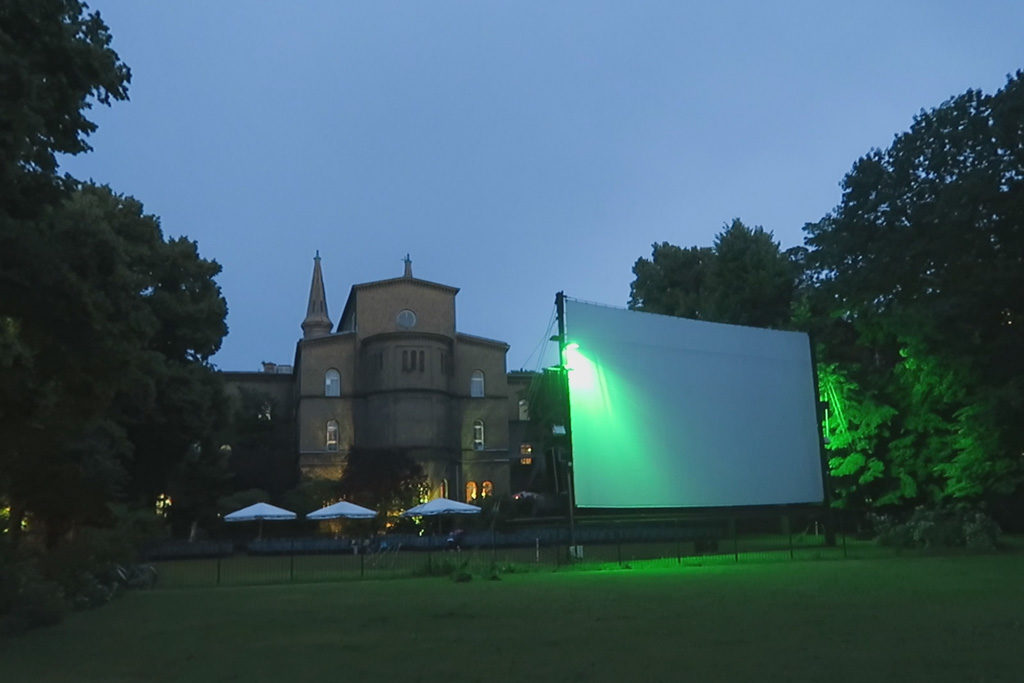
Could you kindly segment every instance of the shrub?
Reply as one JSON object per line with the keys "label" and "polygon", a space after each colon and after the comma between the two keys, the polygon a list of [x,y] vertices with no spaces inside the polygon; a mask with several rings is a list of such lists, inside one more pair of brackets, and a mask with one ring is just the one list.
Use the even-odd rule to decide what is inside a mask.
{"label": "shrub", "polygon": [[31,580],[25,582],[20,588],[10,612],[0,618],[0,634],[18,634],[35,627],[55,625],[61,621],[67,610],[67,604],[60,586],[54,582]]}
{"label": "shrub", "polygon": [[964,547],[974,550],[990,550],[996,547],[1000,531],[997,524],[985,514],[976,510],[944,508],[920,508],[915,509],[906,522],[900,522],[891,515],[874,515],[870,518],[875,527],[877,542],[881,545],[904,548],[919,548],[930,549]]}
{"label": "shrub", "polygon": [[56,624],[60,621],[67,610],[67,606],[62,589],[58,584],[41,580],[34,563],[22,556],[17,556],[8,548],[0,547],[0,635],[19,634],[33,627]]}

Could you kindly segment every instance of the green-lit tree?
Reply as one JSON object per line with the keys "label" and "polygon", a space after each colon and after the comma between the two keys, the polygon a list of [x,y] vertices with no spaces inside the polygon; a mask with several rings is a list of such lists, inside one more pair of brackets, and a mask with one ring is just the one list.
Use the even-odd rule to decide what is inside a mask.
{"label": "green-lit tree", "polygon": [[1019,422],[1024,410],[1024,267],[1024,75],[1017,73],[994,96],[971,90],[919,115],[908,132],[898,135],[887,150],[874,150],[857,161],[844,180],[842,202],[821,221],[807,226],[808,263],[815,291],[813,304],[833,331],[843,328],[844,344],[824,343],[824,353],[831,359],[841,359],[848,377],[899,412],[888,438],[885,461],[895,478],[889,490],[907,502],[995,499],[1012,491],[1021,480],[1020,456],[1024,448]]}

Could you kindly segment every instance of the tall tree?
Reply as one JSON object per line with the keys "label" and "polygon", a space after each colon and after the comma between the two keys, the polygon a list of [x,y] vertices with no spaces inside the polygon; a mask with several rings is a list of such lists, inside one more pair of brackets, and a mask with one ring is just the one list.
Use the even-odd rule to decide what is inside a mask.
{"label": "tall tree", "polygon": [[713,249],[706,247],[682,248],[666,242],[652,244],[652,259],[638,258],[633,267],[635,278],[631,286],[629,307],[634,310],[699,319],[707,316],[705,294],[708,268],[715,255]]}
{"label": "tall tree", "polygon": [[16,303],[5,327],[4,382],[0,388],[0,424],[6,437],[0,445],[0,484],[13,505],[12,525],[28,510],[55,532],[75,520],[88,519],[111,497],[137,496],[149,501],[163,490],[177,462],[216,427],[224,405],[219,379],[207,363],[225,333],[226,306],[213,279],[220,267],[199,257],[192,243],[181,240],[165,241],[155,217],[144,214],[140,203],[100,187],[83,185],[62,204],[47,210],[32,226],[50,247],[38,256],[47,266],[37,270],[30,297]]}
{"label": "tall tree", "polygon": [[[0,269],[0,405],[0,499],[16,484],[33,478],[53,484],[47,495],[53,500],[59,499],[59,481],[75,486],[77,476],[91,470],[85,480],[94,481],[126,447],[118,428],[102,421],[101,412],[112,389],[96,386],[88,379],[92,368],[105,362],[102,352],[93,356],[89,349],[104,345],[83,328],[82,352],[70,357],[51,352],[63,342],[70,342],[79,331],[75,323],[98,314],[95,298],[80,302],[82,306],[66,306],[81,292],[76,279],[65,277],[79,266],[60,263],[61,256],[74,255],[73,242],[54,243],[54,232],[61,232],[55,220],[75,183],[57,175],[56,153],[76,154],[90,149],[85,139],[96,127],[84,114],[92,103],[126,99],[130,72],[110,47],[111,37],[98,13],[89,13],[79,0],[5,0],[0,6]],[[42,468],[26,467],[14,454],[54,451],[58,444],[98,454],[97,445],[106,442],[105,456],[91,459],[94,466],[63,470],[48,477]],[[27,500],[14,499],[8,520],[13,531],[18,532]],[[51,286],[62,279],[67,287],[59,290]],[[80,256],[83,260],[95,255],[88,251]],[[105,236],[93,234],[99,245]],[[102,268],[103,248],[96,268]]]}
{"label": "tall tree", "polygon": [[[4,0],[0,5],[0,134],[0,221],[35,216],[42,207],[56,202],[63,188],[63,179],[57,176],[56,153],[75,154],[90,150],[86,138],[97,126],[84,115],[94,101],[109,105],[111,100],[126,100],[130,72],[110,46],[112,36],[97,11],[88,14],[86,5],[78,0]],[[0,289],[0,301],[8,293]]]}
{"label": "tall tree", "polygon": [[235,484],[238,489],[263,489],[275,499],[298,483],[299,468],[294,446],[294,418],[285,407],[280,405],[267,393],[242,388],[232,402],[230,426],[221,441],[230,447],[230,466],[235,475]]}
{"label": "tall tree", "polygon": [[378,510],[382,516],[417,504],[426,489],[426,477],[422,467],[404,449],[382,448],[375,449],[355,448],[349,454],[346,466],[338,485],[339,490],[348,500]]}
{"label": "tall tree", "polygon": [[994,96],[971,90],[917,116],[908,132],[898,135],[888,149],[872,151],[857,161],[844,180],[841,204],[820,221],[806,226],[809,268],[817,289],[817,307],[856,333],[849,346],[861,348],[860,383],[886,391],[907,417],[895,438],[891,464],[913,460],[922,481],[938,474],[943,481],[940,498],[976,498],[1007,492],[1021,477],[1020,457],[1024,444],[1019,425],[1024,409],[1024,259],[1024,73],[1018,72]]}
{"label": "tall tree", "polygon": [[769,327],[784,327],[790,322],[792,304],[801,269],[797,259],[799,252],[783,252],[771,233],[761,227],[749,228],[737,218],[715,237],[713,247],[682,248],[666,243],[652,245],[652,259],[638,258],[633,269],[635,279],[631,285],[630,308],[643,311],[720,322]]}

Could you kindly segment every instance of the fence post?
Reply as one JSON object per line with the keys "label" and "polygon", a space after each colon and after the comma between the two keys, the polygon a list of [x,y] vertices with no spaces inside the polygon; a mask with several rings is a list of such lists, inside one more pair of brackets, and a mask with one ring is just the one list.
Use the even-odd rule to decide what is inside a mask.
{"label": "fence post", "polygon": [[783,514],[783,521],[788,538],[789,556],[791,560],[794,559],[793,537],[792,528],[792,520],[790,515],[788,512]]}
{"label": "fence post", "polygon": [[840,531],[842,539],[843,557],[846,558],[848,557],[847,552],[846,533],[845,528],[845,524],[843,523],[844,513],[845,511],[840,510],[838,515],[840,527]]}
{"label": "fence post", "polygon": [[681,564],[681,523],[677,519],[675,524],[676,530],[675,537],[676,535],[676,548],[677,564]]}
{"label": "fence post", "polygon": [[730,519],[730,524],[733,540],[734,559],[738,564],[738,535],[736,518],[734,517]]}

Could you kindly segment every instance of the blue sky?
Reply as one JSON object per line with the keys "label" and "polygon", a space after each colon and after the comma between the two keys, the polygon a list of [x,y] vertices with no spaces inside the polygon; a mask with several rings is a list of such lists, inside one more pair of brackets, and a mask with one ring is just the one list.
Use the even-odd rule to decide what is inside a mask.
{"label": "blue sky", "polygon": [[628,300],[632,264],[656,242],[705,246],[734,217],[772,231],[785,248],[803,243],[802,225],[817,220],[840,201],[839,182],[858,157],[908,128],[915,114],[971,87],[993,92],[1024,63],[1024,2],[1009,2],[611,2],[156,2],[93,0],[115,36],[113,46],[134,72],[129,102],[92,110],[100,129],[91,139],[95,152],[62,161],[65,171],[137,197],[171,235],[186,235],[225,269],[218,280],[228,301],[230,332],[214,361],[223,370],[254,370],[262,360],[291,363],[307,301],[314,251],[321,253],[330,314],[335,324],[352,284],[402,275],[402,258],[410,252],[415,276],[462,288],[456,303],[460,331],[510,342],[509,368],[535,369],[556,292],[621,307]]}

